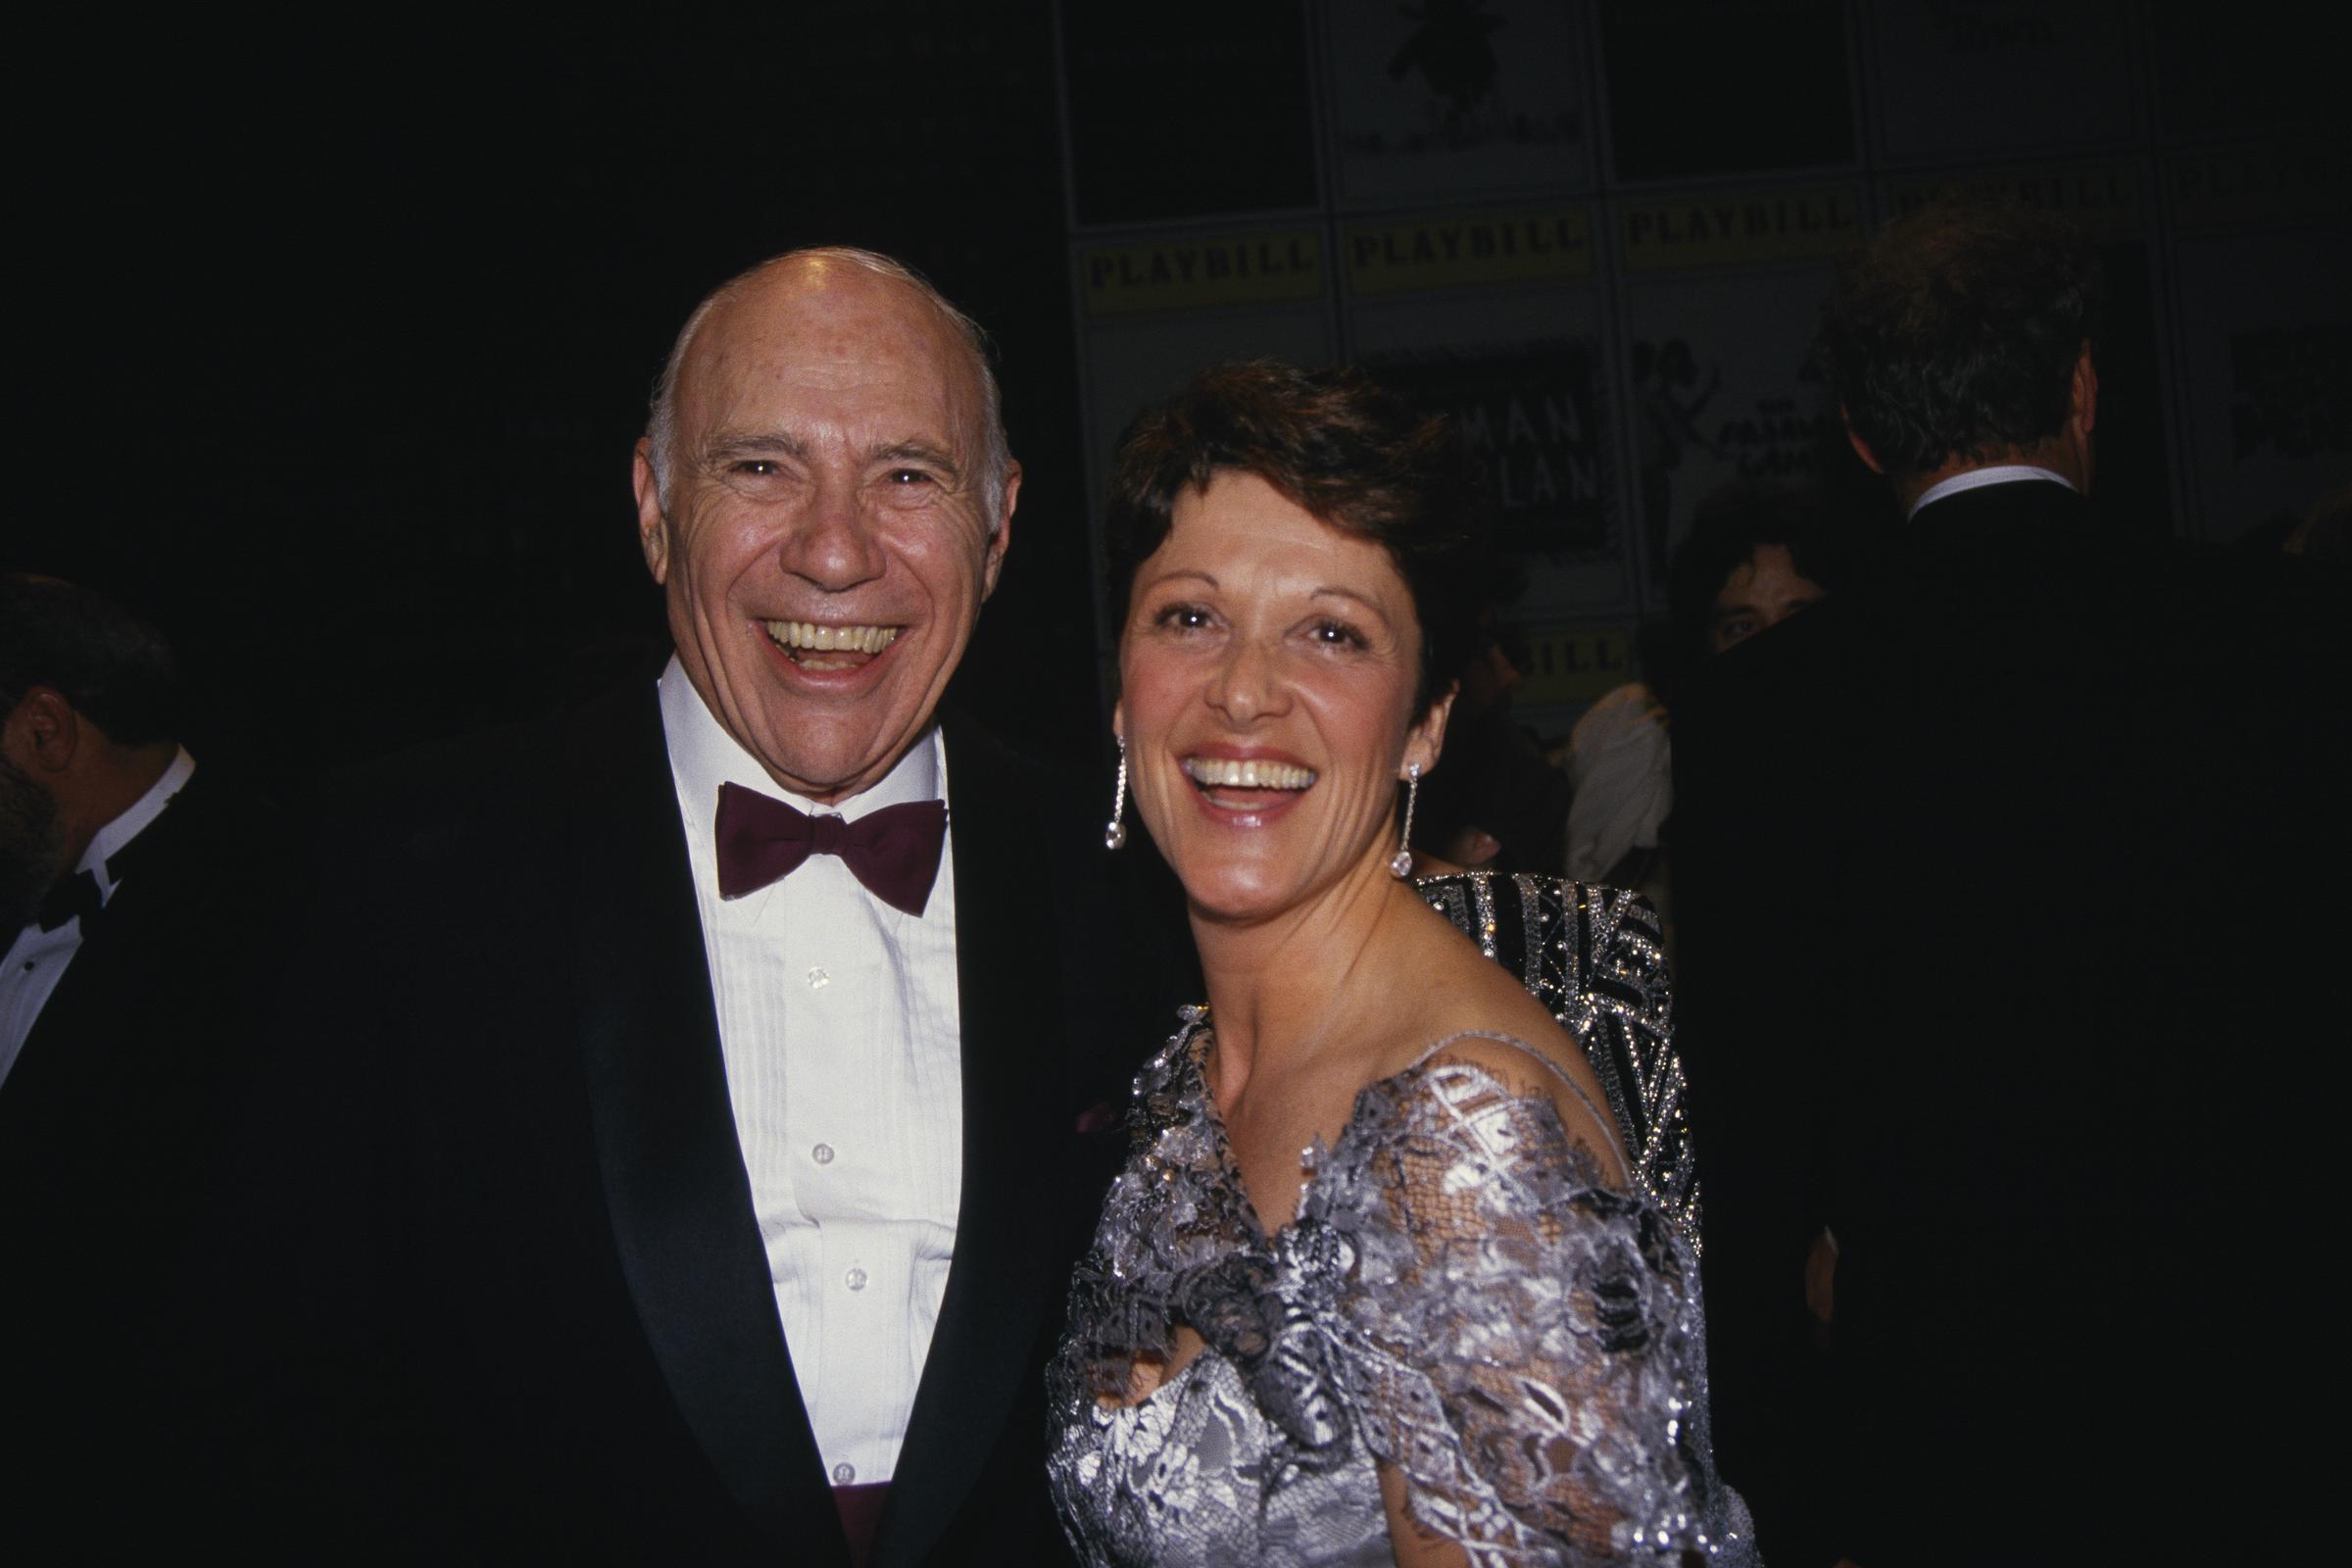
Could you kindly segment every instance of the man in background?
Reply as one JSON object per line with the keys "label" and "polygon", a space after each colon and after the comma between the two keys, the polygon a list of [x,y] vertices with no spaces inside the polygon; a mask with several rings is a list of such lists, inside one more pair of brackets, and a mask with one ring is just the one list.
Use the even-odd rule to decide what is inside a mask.
{"label": "man in background", "polygon": [[[203,1202],[218,1187],[259,1050],[289,890],[273,824],[180,745],[182,685],[171,651],[153,627],[103,595],[53,578],[0,576],[0,930],[9,943],[0,974],[0,1357],[13,1454],[0,1472],[9,1539],[93,1552],[124,1544],[181,1496],[190,1407],[219,1354],[201,1279],[209,1261],[192,1250]],[[127,1474],[143,1475],[143,1503],[126,1509],[121,1488]]]}
{"label": "man in background", "polygon": [[[1706,1193],[1718,1450],[1727,1479],[1750,1493],[1764,1547],[1778,1562],[2230,1561],[2262,1537],[2266,1499],[2303,1494],[2277,1435],[2311,1383],[2292,1368],[2329,1348],[2309,1327],[2310,1220],[2331,1180],[2289,1111],[2314,1059],[2342,851],[2344,607],[2334,582],[2174,546],[2148,517],[2104,517],[2096,507],[2100,274],[2082,243],[2053,218],[2006,205],[1933,207],[1891,225],[1842,270],[1824,312],[1824,346],[1854,452],[1886,479],[1908,517],[1865,580],[1712,662],[1677,712],[1677,869],[1694,1127]],[[1792,1337],[1824,1343],[1828,1431],[1814,1431],[1783,1377]]]}

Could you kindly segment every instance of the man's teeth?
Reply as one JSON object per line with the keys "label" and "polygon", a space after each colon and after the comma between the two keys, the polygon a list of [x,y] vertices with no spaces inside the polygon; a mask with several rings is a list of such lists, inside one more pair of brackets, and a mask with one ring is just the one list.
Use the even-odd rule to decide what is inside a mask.
{"label": "man's teeth", "polygon": [[789,620],[770,620],[763,623],[767,634],[782,647],[799,650],[855,652],[872,655],[884,651],[898,636],[900,628],[893,626],[838,626]]}
{"label": "man's teeth", "polygon": [[1180,762],[1183,772],[1196,783],[1207,787],[1303,790],[1315,781],[1316,773],[1302,766],[1265,760],[1187,758]]}

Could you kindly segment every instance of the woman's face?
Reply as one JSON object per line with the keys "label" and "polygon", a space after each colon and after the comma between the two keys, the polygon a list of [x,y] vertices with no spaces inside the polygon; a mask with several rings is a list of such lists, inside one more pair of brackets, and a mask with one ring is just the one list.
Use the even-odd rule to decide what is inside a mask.
{"label": "woman's face", "polygon": [[1397,781],[1406,763],[1434,766],[1449,696],[1424,716],[1412,712],[1422,641],[1409,591],[1383,547],[1328,527],[1252,474],[1220,471],[1205,488],[1177,498],[1169,535],[1138,570],[1121,644],[1122,695],[1114,719],[1127,744],[1132,787],[1144,821],[1202,913],[1235,920],[1280,913],[1352,876],[1386,876]]}

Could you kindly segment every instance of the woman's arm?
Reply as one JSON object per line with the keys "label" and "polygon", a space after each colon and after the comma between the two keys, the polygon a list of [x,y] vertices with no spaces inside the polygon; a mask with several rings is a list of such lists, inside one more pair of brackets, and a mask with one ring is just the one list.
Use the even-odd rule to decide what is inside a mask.
{"label": "woman's arm", "polygon": [[1386,1086],[1380,1136],[1356,1141],[1348,1169],[1332,1172],[1333,1222],[1350,1231],[1358,1253],[1345,1311],[1368,1447],[1384,1466],[1383,1494],[1398,1563],[1484,1564],[1487,1560],[1674,1563],[1705,1559],[1740,1515],[1701,1447],[1700,1323],[1695,1267],[1677,1229],[1655,1206],[1626,1195],[1607,1122],[1575,1093],[1530,1093],[1534,1061],[1504,1079],[1480,1061],[1485,1042],[1468,1052],[1446,1051]]}
{"label": "woman's arm", "polygon": [[1408,1483],[1402,1472],[1383,1462],[1377,1468],[1393,1552],[1397,1568],[1470,1568],[1468,1555],[1461,1544],[1439,1534],[1413,1516],[1408,1503]]}

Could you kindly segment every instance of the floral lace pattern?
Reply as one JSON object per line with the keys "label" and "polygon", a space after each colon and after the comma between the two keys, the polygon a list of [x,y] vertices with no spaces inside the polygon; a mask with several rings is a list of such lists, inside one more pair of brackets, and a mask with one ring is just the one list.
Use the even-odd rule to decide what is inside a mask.
{"label": "floral lace pattern", "polygon": [[[1592,1150],[1606,1119],[1571,1130],[1547,1097],[1517,1094],[1442,1044],[1414,1067],[1364,1090],[1335,1146],[1314,1151],[1296,1220],[1268,1238],[1257,1225],[1198,1065],[1204,1015],[1197,1010],[1137,1080],[1137,1152],[1108,1200],[1095,1246],[1073,1282],[1067,1333],[1049,1378],[1056,1430],[1051,1476],[1072,1542],[1088,1562],[1159,1565],[1388,1563],[1393,1558],[1375,1460],[1403,1472],[1416,1524],[1464,1546],[1474,1564],[1755,1561],[1743,1506],[1715,1477],[1705,1440],[1702,1334],[1695,1256],[1678,1226],[1652,1200],[1610,1188]],[[1206,1348],[1150,1396],[1128,1402],[1136,1362],[1168,1356],[1178,1325],[1193,1327]]]}

